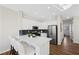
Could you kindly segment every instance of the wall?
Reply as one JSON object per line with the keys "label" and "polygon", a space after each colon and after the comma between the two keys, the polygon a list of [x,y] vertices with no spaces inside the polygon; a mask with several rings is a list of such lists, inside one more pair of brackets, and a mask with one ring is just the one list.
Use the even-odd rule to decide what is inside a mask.
{"label": "wall", "polygon": [[2,51],[2,49],[1,49],[3,44],[1,43],[3,43],[2,36],[2,22],[1,18],[2,20],[1,13],[1,7],[0,9],[0,51]]}
{"label": "wall", "polygon": [[38,22],[34,20],[35,21],[28,19],[24,19],[23,17],[22,22],[22,29],[32,29],[32,26],[39,26],[42,25]]}
{"label": "wall", "polygon": [[73,24],[72,28],[74,29],[72,29],[73,33],[73,42],[75,43],[79,43],[79,16],[74,16],[73,19]]}
{"label": "wall", "polygon": [[57,20],[52,20],[50,21],[46,21],[43,23],[42,23],[45,29],[46,28],[47,30],[48,26],[49,25],[57,25]]}
{"label": "wall", "polygon": [[62,40],[64,39],[64,35],[63,26],[63,20],[61,16],[58,16],[57,22],[58,26],[58,45],[61,45]]}
{"label": "wall", "polygon": [[22,24],[22,29],[32,29],[32,26],[38,26],[40,30],[41,29],[47,29],[48,27],[48,25],[56,25],[57,23],[57,21],[47,21],[43,22],[37,21],[30,19],[24,19],[23,17],[22,21],[23,19]]}
{"label": "wall", "polygon": [[1,21],[0,25],[1,23],[0,28],[0,35],[1,33],[0,38],[0,53],[2,53],[10,49],[10,44],[8,36],[9,38],[9,36],[14,34],[17,33],[18,29],[19,29],[18,20],[18,16],[16,12],[7,8],[0,6],[0,13],[1,11],[0,16],[0,21]]}

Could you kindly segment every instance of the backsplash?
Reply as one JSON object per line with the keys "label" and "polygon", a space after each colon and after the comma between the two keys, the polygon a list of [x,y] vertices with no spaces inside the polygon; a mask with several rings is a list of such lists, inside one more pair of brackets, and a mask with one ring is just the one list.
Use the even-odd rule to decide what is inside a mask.
{"label": "backsplash", "polygon": [[47,29],[38,29],[36,30],[19,30],[19,35],[21,36],[26,35],[30,37],[31,36],[35,37],[36,36],[41,36],[41,33],[46,33],[47,35],[48,31]]}

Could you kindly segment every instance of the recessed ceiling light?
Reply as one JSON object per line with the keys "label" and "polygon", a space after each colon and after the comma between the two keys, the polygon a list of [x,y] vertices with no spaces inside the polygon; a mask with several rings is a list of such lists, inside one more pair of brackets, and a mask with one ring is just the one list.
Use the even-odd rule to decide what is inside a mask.
{"label": "recessed ceiling light", "polygon": [[66,18],[68,19],[71,18],[67,16]]}
{"label": "recessed ceiling light", "polygon": [[72,5],[73,4],[59,4],[59,6],[65,10],[66,9],[70,8]]}
{"label": "recessed ceiling light", "polygon": [[48,9],[52,8],[48,6]]}

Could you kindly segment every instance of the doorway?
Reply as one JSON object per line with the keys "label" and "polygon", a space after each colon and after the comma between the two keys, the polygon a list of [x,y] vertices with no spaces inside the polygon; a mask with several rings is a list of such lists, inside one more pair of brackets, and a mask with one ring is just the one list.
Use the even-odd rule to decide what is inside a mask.
{"label": "doorway", "polygon": [[63,25],[64,31],[64,37],[69,37],[71,40],[73,38],[73,34],[72,29],[73,19],[67,19],[69,20],[64,20],[63,23],[64,27]]}

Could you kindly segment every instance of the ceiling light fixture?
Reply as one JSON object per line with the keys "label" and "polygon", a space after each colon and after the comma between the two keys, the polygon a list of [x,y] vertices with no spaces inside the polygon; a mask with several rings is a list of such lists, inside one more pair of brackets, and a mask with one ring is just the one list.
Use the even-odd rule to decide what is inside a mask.
{"label": "ceiling light fixture", "polygon": [[61,11],[63,11],[61,8],[60,9],[58,5],[52,5],[52,6]]}
{"label": "ceiling light fixture", "polygon": [[58,9],[58,10],[63,11],[68,9],[72,7],[72,4],[56,4],[52,6]]}
{"label": "ceiling light fixture", "polygon": [[65,10],[71,7],[73,5],[71,4],[58,4],[59,6],[60,7],[64,9]]}
{"label": "ceiling light fixture", "polygon": [[49,9],[52,7],[48,6],[48,10]]}

